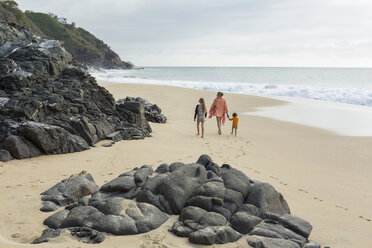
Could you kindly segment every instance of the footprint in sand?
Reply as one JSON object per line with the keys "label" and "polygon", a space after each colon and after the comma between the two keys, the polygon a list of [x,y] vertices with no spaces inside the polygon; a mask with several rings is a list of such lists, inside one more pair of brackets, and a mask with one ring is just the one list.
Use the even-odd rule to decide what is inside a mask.
{"label": "footprint in sand", "polygon": [[278,178],[272,176],[268,176],[273,179],[278,180]]}
{"label": "footprint in sand", "polygon": [[366,221],[371,222],[371,219],[366,218],[362,216],[360,216],[358,217]]}
{"label": "footprint in sand", "polygon": [[86,160],[86,162],[91,162],[91,160]]}
{"label": "footprint in sand", "polygon": [[336,208],[340,208],[345,210],[347,211],[350,210],[346,208],[341,206],[335,205]]}
{"label": "footprint in sand", "polygon": [[108,173],[110,174],[106,174],[109,175],[113,175],[113,173]]}
{"label": "footprint in sand", "polygon": [[302,189],[299,189],[297,190],[305,193],[308,193],[308,191]]}
{"label": "footprint in sand", "polygon": [[22,237],[23,235],[19,233],[15,233],[10,236],[15,239]]}
{"label": "footprint in sand", "polygon": [[313,199],[318,201],[323,202],[323,200],[316,197],[313,198]]}
{"label": "footprint in sand", "polygon": [[287,186],[287,184],[283,182],[278,182],[281,184]]}
{"label": "footprint in sand", "polygon": [[255,170],[254,173],[258,174],[262,174],[260,172]]}

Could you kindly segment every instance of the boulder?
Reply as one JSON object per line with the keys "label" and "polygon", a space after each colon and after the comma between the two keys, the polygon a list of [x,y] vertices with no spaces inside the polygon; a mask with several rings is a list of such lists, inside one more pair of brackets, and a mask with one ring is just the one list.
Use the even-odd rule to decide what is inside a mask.
{"label": "boulder", "polygon": [[[277,237],[276,233],[277,234],[286,239],[289,239],[299,244],[301,248],[305,244],[307,240],[307,239],[296,233],[273,221],[265,220],[265,221],[257,225],[255,228],[265,229],[274,233],[275,233],[275,236],[271,238],[275,238]],[[253,233],[249,233],[252,235],[253,234],[257,235],[257,234],[253,228]]]}
{"label": "boulder", "polygon": [[35,122],[28,122],[23,124],[18,128],[18,132],[32,142],[45,154],[52,154],[73,152],[82,151],[90,148],[89,147],[85,140],[79,136],[73,135],[66,131],[65,129],[58,126],[48,125],[43,123]]}
{"label": "boulder", "polygon": [[250,191],[251,189],[251,182],[250,180],[245,174],[238,170],[231,167],[231,166],[224,164],[222,167],[222,178],[224,181],[226,188],[237,191],[241,193],[243,198],[245,199]]}
{"label": "boulder", "polygon": [[6,162],[12,160],[13,158],[9,151],[8,150],[0,149],[0,161],[2,162]]}
{"label": "boulder", "polygon": [[158,184],[157,190],[169,203],[173,213],[179,214],[186,204],[188,200],[192,195],[195,190],[204,183],[206,182],[207,178],[206,171],[204,167],[200,165],[196,164],[184,165],[173,172]]}
{"label": "boulder", "polygon": [[262,221],[262,219],[258,217],[251,215],[250,215],[245,212],[237,212],[237,213],[233,215],[232,219],[230,221],[231,227],[235,230],[242,234],[246,234],[250,232],[254,227]]}
{"label": "boulder", "polygon": [[[270,185],[256,181],[252,181],[227,164],[221,168],[211,160],[208,156],[204,155],[194,164],[173,163],[169,166],[165,164],[159,166],[154,174],[151,166],[147,165],[124,172],[115,179],[105,184],[97,192],[98,186],[92,183],[92,190],[83,191],[79,185],[84,186],[84,180],[94,183],[90,175],[85,172],[64,180],[43,193],[44,208],[52,211],[64,204],[68,204],[65,209],[54,214],[45,220],[44,224],[53,229],[75,230],[76,236],[81,237],[82,241],[93,242],[95,236],[99,237],[97,242],[101,240],[101,232],[117,235],[129,235],[147,232],[155,229],[163,224],[168,218],[167,214],[179,214],[179,218],[169,230],[180,237],[188,237],[190,242],[198,244],[220,244],[236,241],[244,235],[250,235],[247,240],[252,247],[302,247],[306,245],[310,248],[312,243],[307,243],[307,239],[312,229],[311,224],[302,219],[283,212],[289,211],[283,196]],[[210,170],[218,166],[219,170]],[[91,197],[83,197],[91,193]],[[237,183],[233,180],[242,180]]]}
{"label": "boulder", "polygon": [[273,186],[267,183],[255,183],[245,203],[251,204],[255,206],[260,209],[261,213],[263,214],[267,212],[275,213],[280,215],[285,214],[290,214],[290,210],[288,205],[281,193],[277,192]]}
{"label": "boulder", "polygon": [[207,227],[200,230],[194,232],[189,235],[189,241],[196,244],[208,245],[217,244],[224,244],[230,242],[234,242],[236,241],[242,237],[242,235],[231,228],[232,227],[226,226],[216,226],[212,227]]}
{"label": "boulder", "polygon": [[287,228],[297,233],[306,238],[308,238],[312,230],[312,225],[308,222],[298,217],[288,214],[283,214],[277,221]]}
{"label": "boulder", "polygon": [[63,180],[59,183],[55,185],[41,194],[42,196],[42,201],[49,202],[53,202],[54,204],[49,203],[45,203],[49,205],[47,205],[42,208],[45,212],[46,210],[50,211],[54,211],[56,209],[52,209],[56,206],[65,206],[71,203],[77,202],[80,199],[97,191],[98,187],[90,174],[84,171],[76,175],[73,175],[68,178]]}
{"label": "boulder", "polygon": [[249,236],[247,239],[247,243],[253,248],[302,248],[297,243],[290,240],[284,239],[269,238],[256,236]]}
{"label": "boulder", "polygon": [[116,191],[126,192],[135,187],[136,187],[134,176],[121,176],[119,177],[114,179],[103,185],[100,189],[101,192],[118,192]]}

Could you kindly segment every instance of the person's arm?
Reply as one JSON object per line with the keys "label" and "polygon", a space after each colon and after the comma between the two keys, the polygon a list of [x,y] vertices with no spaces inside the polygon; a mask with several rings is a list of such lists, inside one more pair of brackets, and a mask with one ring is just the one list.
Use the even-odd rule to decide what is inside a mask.
{"label": "person's arm", "polygon": [[198,110],[198,106],[197,104],[194,112],[194,121],[195,121],[197,116]]}

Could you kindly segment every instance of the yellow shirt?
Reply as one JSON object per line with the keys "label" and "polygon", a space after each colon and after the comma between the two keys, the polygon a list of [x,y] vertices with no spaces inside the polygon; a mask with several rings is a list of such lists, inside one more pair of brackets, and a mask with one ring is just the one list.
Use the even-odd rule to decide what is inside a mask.
{"label": "yellow shirt", "polygon": [[238,127],[239,118],[237,117],[232,117],[234,118],[229,118],[230,121],[234,121],[233,122],[232,126],[234,127]]}

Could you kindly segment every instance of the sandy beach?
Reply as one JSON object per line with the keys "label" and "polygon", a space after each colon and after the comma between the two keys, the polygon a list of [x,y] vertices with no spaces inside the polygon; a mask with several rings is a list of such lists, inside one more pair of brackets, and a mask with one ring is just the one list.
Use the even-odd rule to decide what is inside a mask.
{"label": "sandy beach", "polygon": [[[103,140],[87,151],[78,153],[48,156],[0,163],[0,247],[13,247],[36,246],[29,244],[41,234],[45,227],[41,222],[51,214],[38,211],[41,206],[40,193],[44,191],[63,179],[84,170],[92,174],[97,184],[101,185],[128,170],[146,164],[156,166],[162,163],[168,163],[179,161],[187,163],[196,161],[201,154],[209,154],[215,162],[221,165],[227,163],[247,174],[250,178],[270,183],[283,194],[291,209],[292,214],[311,222],[314,230],[309,238],[325,246],[344,248],[356,247],[361,248],[371,247],[372,219],[372,137],[357,137],[337,135],[329,131],[252,115],[239,115],[240,120],[237,137],[230,135],[231,123],[227,122],[223,128],[223,135],[217,135],[216,120],[207,119],[205,139],[198,138],[193,117],[193,112],[199,97],[203,97],[209,107],[215,96],[215,92],[211,92],[166,86],[105,83],[101,82],[117,99],[129,96],[141,96],[160,106],[169,121],[165,124],[150,124],[153,130],[152,137],[142,140],[118,142],[110,148],[102,147]],[[167,231],[177,217],[173,216],[160,228],[145,234],[129,236],[108,236],[104,242],[98,245],[90,245],[79,242],[66,233],[48,243],[37,245],[43,247],[197,247],[184,238],[179,238]],[[243,113],[253,111],[259,107],[286,104],[283,102],[267,98],[227,93],[225,97],[228,103],[229,112]],[[249,247],[244,237],[237,242],[213,247]]]}

